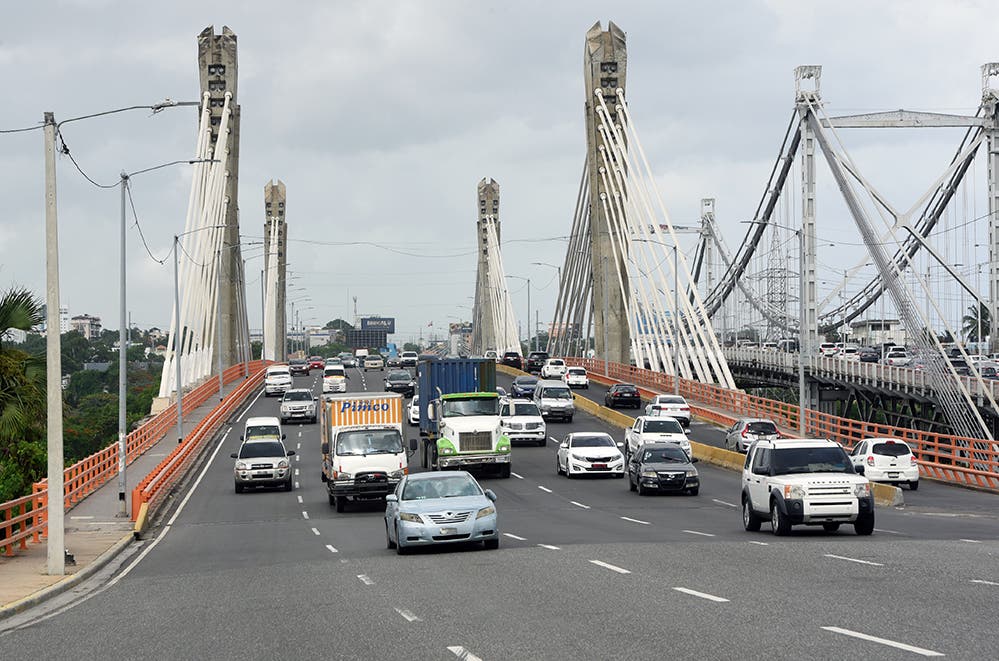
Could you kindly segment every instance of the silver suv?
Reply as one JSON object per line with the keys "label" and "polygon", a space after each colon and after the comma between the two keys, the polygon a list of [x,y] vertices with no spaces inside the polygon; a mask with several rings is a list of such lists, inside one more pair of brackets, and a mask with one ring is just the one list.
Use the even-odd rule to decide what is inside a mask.
{"label": "silver suv", "polygon": [[759,440],[775,440],[781,437],[774,422],[768,419],[752,418],[741,418],[726,432],[725,449],[746,453],[753,443]]}
{"label": "silver suv", "polygon": [[820,525],[828,532],[836,532],[842,523],[852,523],[857,535],[871,535],[874,529],[874,502],[869,480],[855,473],[849,457],[839,444],[828,440],[789,439],[785,440],[758,441],[752,445],[747,455],[742,474],[742,507],[744,528],[748,531],[759,531],[762,521],[769,520],[774,534],[780,536],[789,534],[793,525]]}
{"label": "silver suv", "polygon": [[285,391],[280,404],[280,417],[282,424],[293,420],[307,420],[314,424],[317,420],[317,399],[309,389],[299,388]]}
{"label": "silver suv", "polygon": [[242,443],[238,452],[230,454],[231,458],[236,459],[234,466],[235,492],[242,493],[247,487],[264,486],[281,486],[286,491],[291,491],[293,487],[293,476],[288,457],[295,455],[295,450],[286,450],[282,441],[275,438],[263,440],[249,440]]}

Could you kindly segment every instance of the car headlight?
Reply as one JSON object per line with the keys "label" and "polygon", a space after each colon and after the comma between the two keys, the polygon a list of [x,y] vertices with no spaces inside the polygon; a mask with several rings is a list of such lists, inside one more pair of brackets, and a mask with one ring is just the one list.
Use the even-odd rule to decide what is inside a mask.
{"label": "car headlight", "polygon": [[783,491],[785,499],[802,499],[805,495],[805,488],[799,485],[785,485]]}
{"label": "car headlight", "polygon": [[400,478],[407,474],[407,469],[399,469],[389,474],[389,478]]}
{"label": "car headlight", "polygon": [[405,512],[400,512],[399,514],[400,520],[408,522],[419,523],[423,522],[422,518],[417,514]]}
{"label": "car headlight", "polygon": [[334,472],[334,480],[348,480],[352,479],[352,474],[345,472]]}
{"label": "car headlight", "polygon": [[287,469],[290,465],[288,461],[287,460],[283,460],[278,463],[277,468],[280,469]]}
{"label": "car headlight", "polygon": [[241,461],[237,461],[235,464],[235,469],[238,470],[247,470],[248,468],[248,464],[246,463]]}
{"label": "car headlight", "polygon": [[691,477],[695,477],[699,474],[695,468],[691,468],[686,470],[686,476]]}
{"label": "car headlight", "polygon": [[487,506],[487,507],[480,509],[477,514],[476,519],[480,519],[494,514],[496,513],[495,507],[491,506]]}
{"label": "car headlight", "polygon": [[658,476],[656,472],[654,471],[643,471],[640,475],[644,478],[657,478]]}
{"label": "car headlight", "polygon": [[589,462],[590,460],[586,457],[573,454],[572,453],[572,458],[577,461],[584,462]]}
{"label": "car headlight", "polygon": [[854,485],[854,495],[859,498],[866,497],[870,496],[870,484],[866,482],[865,483],[859,484]]}
{"label": "car headlight", "polygon": [[452,455],[456,452],[454,448],[450,447],[446,447],[442,449],[441,454],[444,455]]}

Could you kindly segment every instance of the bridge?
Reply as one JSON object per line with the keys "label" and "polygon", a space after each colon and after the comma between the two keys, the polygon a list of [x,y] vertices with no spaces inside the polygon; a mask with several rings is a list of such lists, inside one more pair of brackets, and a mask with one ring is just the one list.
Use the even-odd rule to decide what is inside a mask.
{"label": "bridge", "polygon": [[[406,563],[384,551],[383,503],[336,515],[318,478],[319,434],[315,426],[288,427],[295,477],[293,493],[233,494],[228,453],[238,448],[241,423],[249,416],[275,414],[275,404],[260,396],[264,367],[287,357],[289,315],[287,190],[281,179],[264,186],[262,356],[252,358],[238,208],[239,107],[235,33],[207,28],[199,37],[200,110],[189,212],[174,241],[175,301],[159,399],[149,420],[117,444],[36,484],[32,495],[0,506],[0,639],[9,647],[56,658],[71,639],[75,654],[105,658],[293,656],[476,658],[595,658],[660,656],[671,647],[715,659],[741,655],[793,658],[919,654],[985,657],[995,652],[995,631],[966,626],[994,601],[999,578],[985,559],[998,548],[999,449],[993,439],[998,409],[993,381],[956,374],[931,326],[961,334],[937,305],[919,268],[930,258],[972,299],[997,312],[999,260],[991,259],[989,296],[981,295],[931,241],[982,148],[988,159],[990,251],[999,256],[995,172],[999,64],[983,66],[983,104],[974,117],[908,112],[830,118],[822,106],[819,66],[797,68],[793,112],[765,193],[737,251],[731,252],[717,228],[714,199],[705,198],[698,229],[673,224],[625,96],[628,61],[624,31],[597,23],[584,36],[585,159],[546,350],[590,371],[593,387],[576,395],[583,411],[569,424],[550,424],[547,447],[515,449],[513,478],[485,484],[497,493],[503,536],[499,553],[424,553]],[[740,456],[723,450],[725,427],[741,416],[771,417],[788,432],[833,438],[850,447],[865,436],[888,435],[911,442],[925,482],[918,492],[887,488],[874,537],[804,532],[783,540],[743,531],[739,512]],[[608,385],[637,383],[645,398],[675,391],[687,397],[696,416],[690,435],[703,454],[699,497],[639,499],[615,480],[566,480],[553,471],[553,448],[572,431],[604,431],[619,439],[629,418],[602,406]],[[957,126],[968,131],[935,185],[908,210],[899,210],[873,187],[837,141],[840,129]],[[477,186],[475,221],[466,238],[478,254],[470,351],[523,351],[508,275],[503,264],[498,181],[484,177]],[[849,300],[837,291],[820,300],[815,156],[824,156],[865,244],[875,271]],[[821,334],[844,326],[886,300],[927,362],[923,371],[825,358],[816,353]],[[104,540],[81,556],[81,572],[62,578],[63,512],[79,527],[113,516],[116,483],[127,465],[142,473],[127,494],[127,518],[106,523]],[[766,352],[725,347],[747,326],[768,338],[799,337],[800,353]],[[748,391],[759,387],[798,390],[798,406]],[[800,174],[800,216],[793,219],[788,197],[793,173]],[[353,392],[380,391],[380,383],[359,372],[349,385]],[[294,383],[321,395],[320,378],[297,376]],[[680,245],[682,234],[698,236],[692,259]],[[94,636],[112,622],[128,637]],[[748,311],[736,328],[727,326],[733,308]],[[800,268],[788,271],[787,258],[796,243]],[[947,608],[924,609],[928,595]],[[861,420],[844,415],[857,403]],[[511,371],[498,384],[510,388]]]}

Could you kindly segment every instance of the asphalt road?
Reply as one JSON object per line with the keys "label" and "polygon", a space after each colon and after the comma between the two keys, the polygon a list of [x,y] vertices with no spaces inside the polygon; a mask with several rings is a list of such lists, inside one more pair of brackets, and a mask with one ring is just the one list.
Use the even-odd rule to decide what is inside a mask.
{"label": "asphalt road", "polygon": [[[994,622],[999,596],[999,516],[992,512],[996,497],[935,485],[946,497],[931,503],[932,489],[918,491],[919,506],[877,511],[877,532],[870,538],[856,537],[848,526],[833,534],[802,528],[787,538],[743,531],[738,508],[739,475],[702,464],[700,496],[641,497],[629,492],[626,480],[558,478],[554,469],[554,446],[514,448],[512,479],[481,478],[496,494],[503,540],[498,551],[458,547],[399,557],[385,548],[381,506],[369,504],[338,515],[329,506],[319,475],[318,427],[309,424],[286,428],[289,446],[296,451],[296,490],[234,494],[230,453],[238,449],[238,427],[223,440],[179,510],[106,585],[72,608],[0,635],[0,651],[42,657],[216,659],[294,658],[481,659],[733,658],[816,659],[917,657],[906,645],[956,658],[994,658],[999,638]],[[622,432],[582,413],[570,424],[550,423],[550,436],[559,439],[571,430],[605,430],[620,438]],[[380,390],[383,373],[350,371],[352,390]],[[278,401],[259,397],[246,415],[274,415]],[[296,378],[296,385],[318,387],[316,375]],[[694,424],[696,441],[718,432]]]}

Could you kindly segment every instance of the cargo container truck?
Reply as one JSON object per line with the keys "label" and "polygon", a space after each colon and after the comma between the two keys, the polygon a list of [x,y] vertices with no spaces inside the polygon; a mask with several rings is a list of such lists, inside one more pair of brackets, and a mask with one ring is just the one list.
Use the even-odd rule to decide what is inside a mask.
{"label": "cargo container truck", "polygon": [[500,402],[496,387],[495,361],[484,359],[442,359],[421,357],[417,367],[421,434],[424,438],[422,445],[422,465],[433,470],[464,469],[480,468],[497,472],[501,478],[509,478],[511,470],[511,441],[502,431],[499,414]]}

